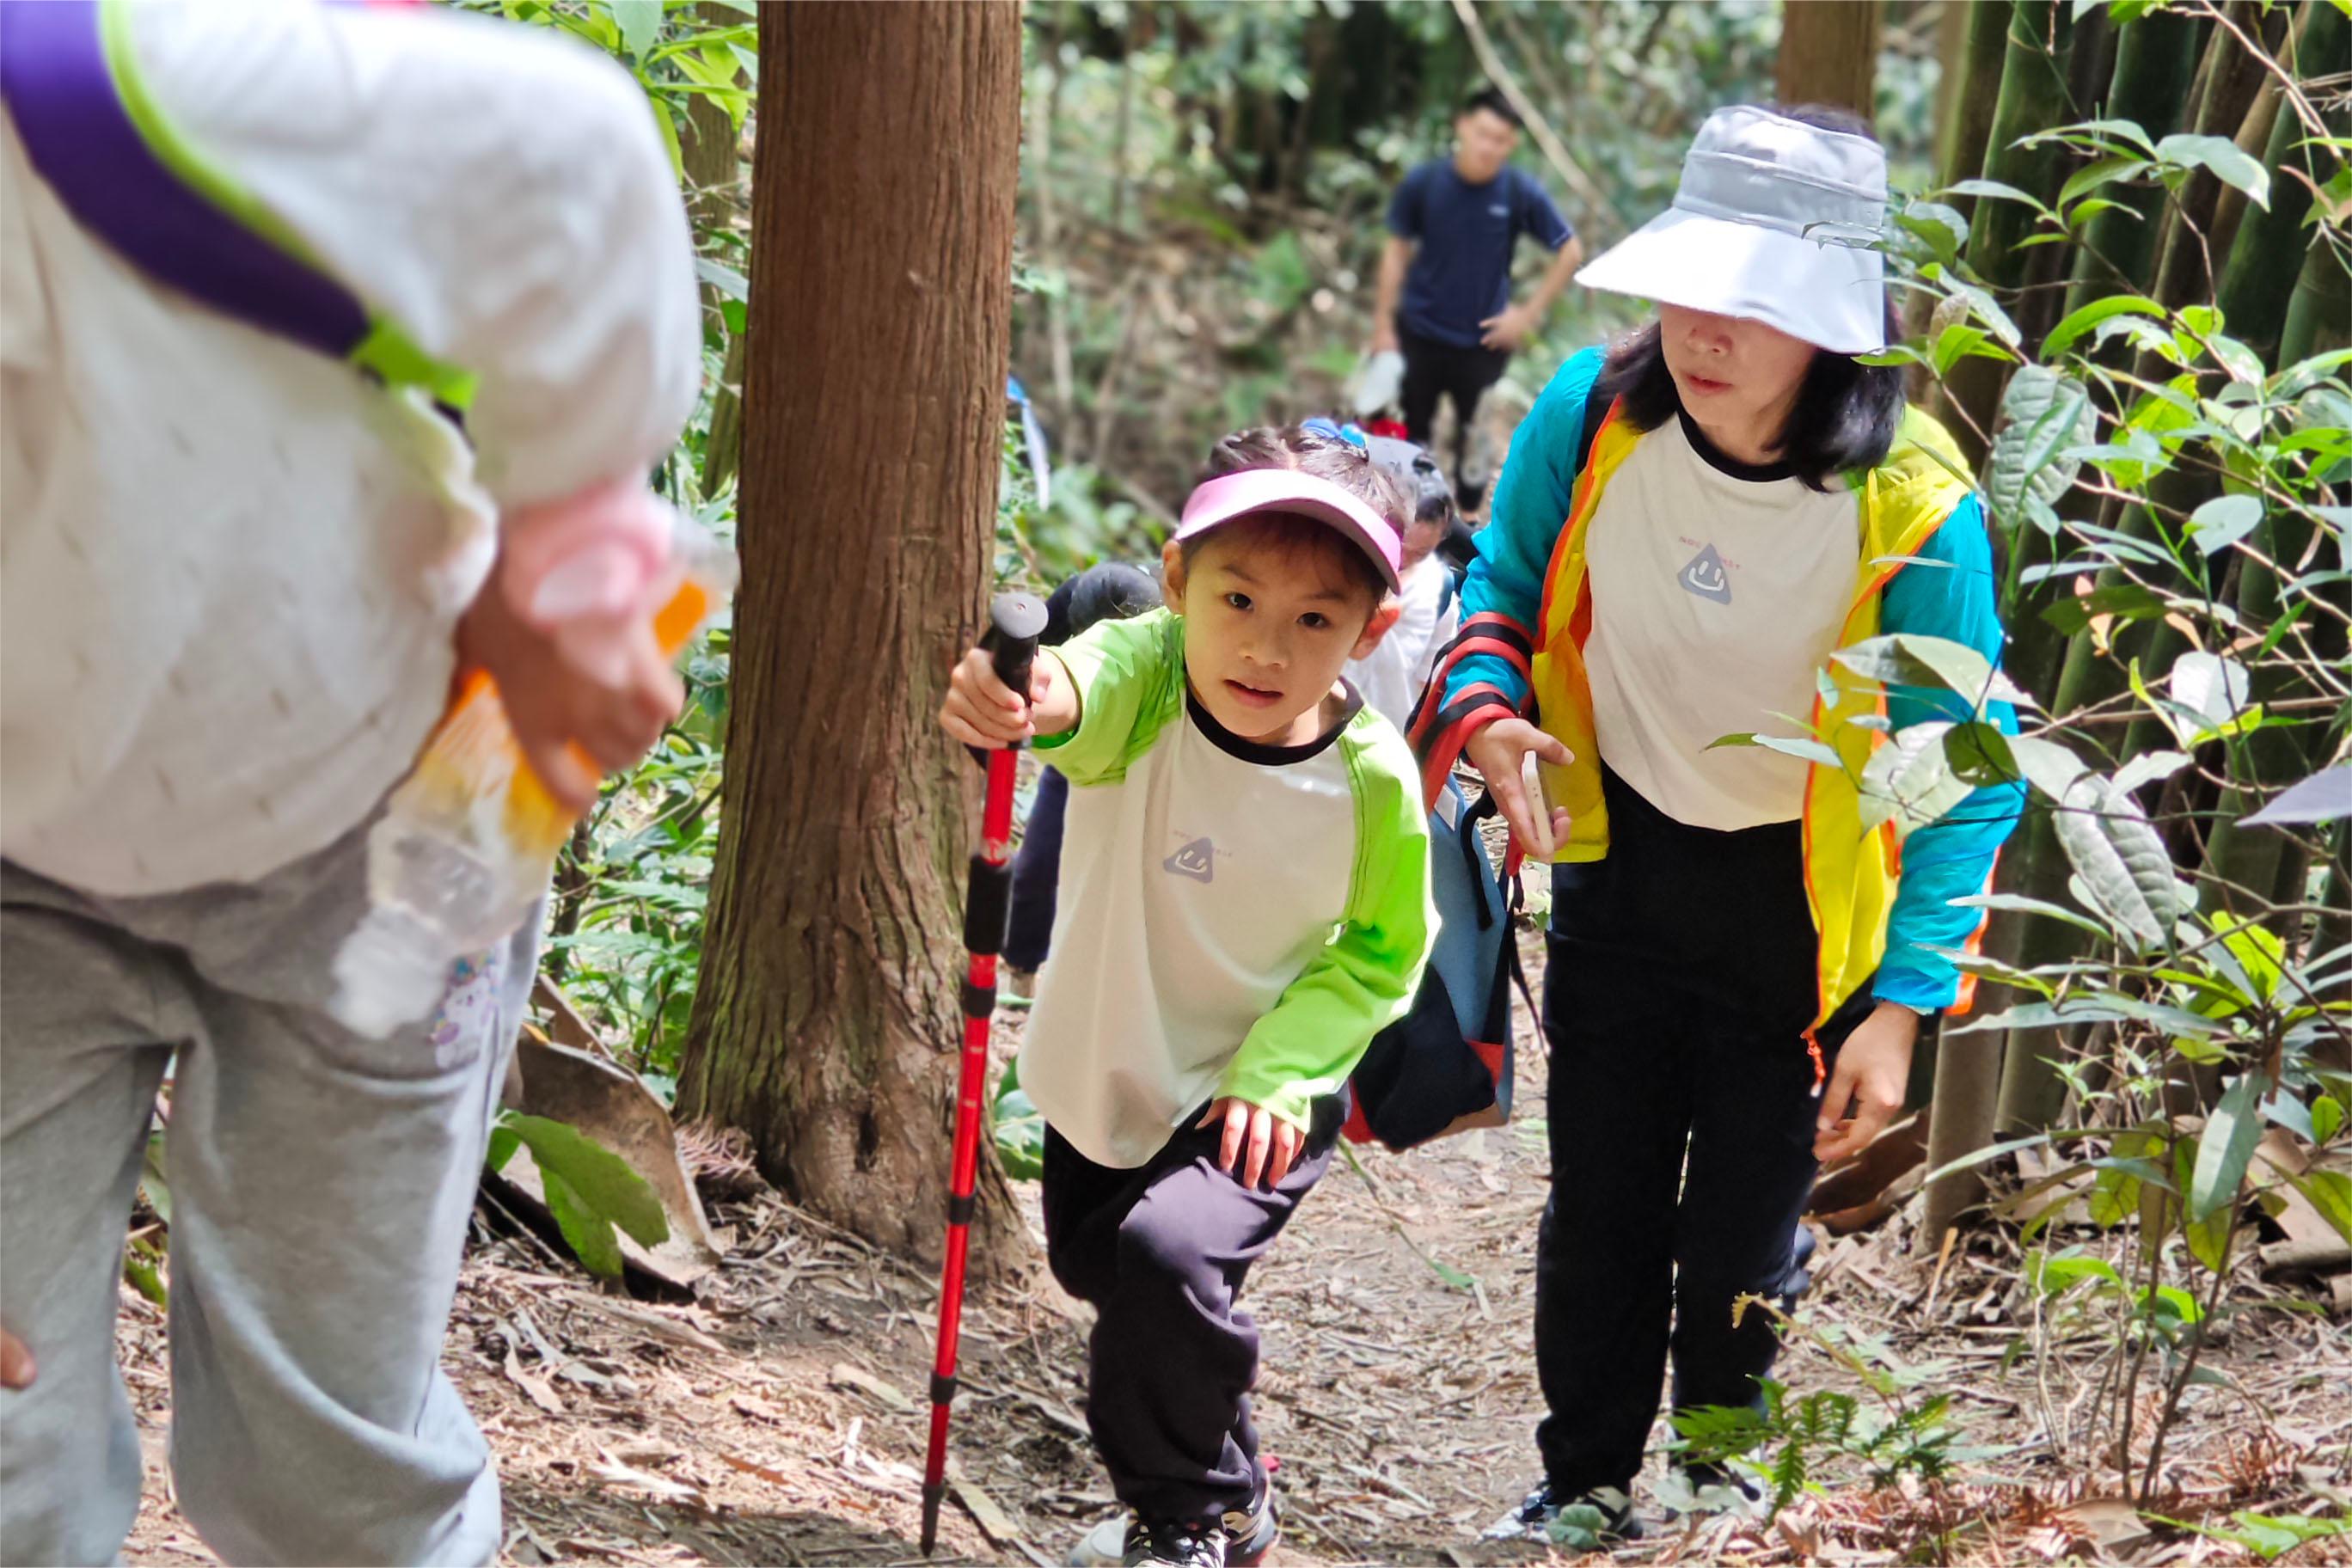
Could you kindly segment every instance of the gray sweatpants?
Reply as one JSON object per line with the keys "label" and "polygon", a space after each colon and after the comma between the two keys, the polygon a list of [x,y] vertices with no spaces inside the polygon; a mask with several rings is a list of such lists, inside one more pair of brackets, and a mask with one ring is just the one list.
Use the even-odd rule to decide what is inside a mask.
{"label": "gray sweatpants", "polygon": [[113,1330],[124,1236],[157,1089],[177,1051],[165,1160],[171,1199],[172,1457],[181,1510],[215,1552],[232,1563],[485,1563],[499,1546],[498,1486],[486,1445],[438,1363],[489,1124],[534,968],[538,921],[478,963],[459,964],[437,1015],[382,1042],[357,1038],[326,1016],[332,953],[359,920],[364,896],[364,829],[260,881],[142,900],[94,900],[0,863],[0,1321],[27,1344],[39,1367],[34,1389],[0,1394],[0,1563],[93,1563],[113,1559],[139,1507],[142,1465],[132,1413],[115,1364]]}

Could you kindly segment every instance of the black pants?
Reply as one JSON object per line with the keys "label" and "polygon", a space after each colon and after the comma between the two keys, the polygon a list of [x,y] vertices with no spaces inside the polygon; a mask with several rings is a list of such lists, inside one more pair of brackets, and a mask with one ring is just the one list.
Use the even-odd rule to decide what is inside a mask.
{"label": "black pants", "polygon": [[[1553,1184],[1538,1233],[1535,1324],[1538,1375],[1549,1413],[1537,1433],[1548,1479],[1563,1496],[1606,1485],[1627,1489],[1640,1468],[1669,1357],[1675,1407],[1754,1405],[1779,1344],[1769,1316],[1752,1310],[1735,1327],[1732,1303],[1744,1293],[1779,1296],[1795,1268],[1792,1243],[1817,1171],[1811,1150],[1818,1103],[1802,1032],[1816,1010],[1815,937],[1802,887],[1797,823],[1724,834],[1678,824],[1612,775],[1603,778],[1612,843],[1604,861],[1556,868],[1543,1013],[1551,1051],[1549,1118]],[[1826,1057],[1871,1007],[1866,986],[1819,1034]]]}
{"label": "black pants", "polygon": [[1464,347],[1416,334],[1400,321],[1397,326],[1398,344],[1406,363],[1399,400],[1410,440],[1430,447],[1439,395],[1449,397],[1456,416],[1452,466],[1457,500],[1465,510],[1475,510],[1484,491],[1484,476],[1467,473],[1470,456],[1475,449],[1475,414],[1480,398],[1502,375],[1509,359],[1509,353],[1478,346]]}
{"label": "black pants", "polygon": [[1008,929],[1003,951],[1003,961],[1014,969],[1034,972],[1044,967],[1057,908],[1058,878],[1069,787],[1066,778],[1051,765],[1040,770],[1033,802],[1013,861]]}
{"label": "black pants", "polygon": [[1248,1400],[1260,1357],[1257,1329],[1237,1301],[1247,1274],[1326,1170],[1347,1108],[1345,1093],[1319,1101],[1300,1160],[1274,1191],[1247,1189],[1215,1164],[1222,1130],[1184,1127],[1148,1165],[1125,1170],[1096,1165],[1048,1128],[1042,1193],[1049,1266],[1066,1290],[1097,1307],[1098,1319],[1089,1342],[1088,1423],[1118,1498],[1146,1519],[1207,1524],[1229,1510],[1248,1510],[1265,1484]]}

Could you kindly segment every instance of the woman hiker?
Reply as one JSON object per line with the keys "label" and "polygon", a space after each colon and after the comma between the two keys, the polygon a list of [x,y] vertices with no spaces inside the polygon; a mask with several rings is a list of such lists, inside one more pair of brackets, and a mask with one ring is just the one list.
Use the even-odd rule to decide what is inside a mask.
{"label": "woman hiker", "polygon": [[[1871,683],[1829,664],[1832,650],[1886,632],[1960,641],[1997,662],[2002,642],[1985,521],[1939,426],[1903,400],[1901,371],[1856,362],[1885,346],[1890,321],[1880,253],[1864,247],[1885,218],[1885,157],[1864,122],[1839,110],[1736,107],[1711,115],[1688,154],[1673,207],[1579,273],[1578,282],[1656,301],[1656,316],[1620,342],[1570,358],[1517,432],[1465,591],[1465,612],[1516,621],[1534,646],[1530,678],[1492,655],[1463,661],[1450,678],[1446,707],[1485,720],[1466,748],[1523,843],[1536,844],[1538,810],[1558,836],[1544,1002],[1553,1185],[1537,1239],[1536,1352],[1548,1415],[1537,1432],[1545,1479],[1497,1531],[1541,1534],[1568,1505],[1600,1535],[1637,1534],[1631,1497],[1670,1357],[1675,1408],[1754,1404],[1778,1346],[1769,1314],[1733,1315],[1738,1297],[1780,1293],[1817,1167],[1858,1152],[1899,1108],[1921,1023],[1968,994],[1950,955],[1972,941],[1981,912],[1951,900],[1980,891],[2021,803],[2021,786],[1989,785],[1906,840],[1862,827],[1857,778],[1879,731],[1847,721],[1880,711],[1894,731],[1958,712],[1941,694]],[[1780,715],[1808,716],[1841,767],[1758,746],[1709,748],[1728,732],[1802,732]],[[1538,757],[1545,800],[1530,800],[1519,780],[1528,752]]]}

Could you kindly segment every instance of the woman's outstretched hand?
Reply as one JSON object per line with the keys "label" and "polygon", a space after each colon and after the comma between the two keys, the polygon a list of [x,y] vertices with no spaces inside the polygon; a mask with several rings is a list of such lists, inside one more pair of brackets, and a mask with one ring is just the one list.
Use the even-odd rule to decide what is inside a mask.
{"label": "woman's outstretched hand", "polygon": [[1826,1167],[1856,1155],[1879,1134],[1902,1107],[1920,1019],[1917,1014],[1897,1004],[1883,1002],[1843,1042],[1820,1105],[1814,1149],[1817,1163]]}
{"label": "woman's outstretched hand", "polygon": [[36,1373],[36,1367],[29,1352],[21,1342],[4,1329],[0,1329],[0,1389],[19,1390],[30,1387]]}
{"label": "woman's outstretched hand", "polygon": [[[1567,745],[1526,720],[1512,716],[1486,724],[1473,734],[1464,751],[1486,781],[1515,837],[1532,854],[1546,839],[1537,829],[1537,812],[1543,808],[1540,797],[1531,799],[1522,779],[1524,759],[1530,754],[1555,766],[1566,766],[1573,757]],[[1566,839],[1570,816],[1564,807],[1550,810],[1551,843]]]}

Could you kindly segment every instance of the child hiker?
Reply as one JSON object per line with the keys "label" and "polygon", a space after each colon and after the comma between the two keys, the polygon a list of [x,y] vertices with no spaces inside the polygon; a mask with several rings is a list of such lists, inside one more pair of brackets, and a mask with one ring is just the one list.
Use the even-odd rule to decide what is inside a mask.
{"label": "child hiker", "polygon": [[[152,5],[93,5],[0,6],[9,115],[0,125],[0,490],[5,490],[5,753],[0,753],[0,1321],[24,1350],[0,1398],[0,1562],[114,1562],[141,1501],[141,1439],[113,1359],[122,1243],[160,1082],[177,1054],[170,1117],[172,1454],[179,1507],[227,1563],[487,1563],[500,1549],[499,1488],[487,1447],[439,1361],[491,1118],[536,963],[536,920],[456,970],[436,1016],[373,1039],[331,1016],[332,958],[370,907],[367,832],[444,710],[461,663],[496,679],[516,736],[559,801],[593,802],[593,770],[633,763],[677,708],[678,683],[650,641],[592,668],[530,612],[502,548],[534,520],[629,507],[694,403],[701,346],[688,228],[642,91],[614,64],[551,33],[436,11],[287,5],[237,12]],[[463,370],[469,439],[312,342],[261,329],[149,275],[226,226],[221,272],[263,316],[306,300],[331,326],[347,306],[373,345]],[[90,163],[133,224],[120,247],[69,201]],[[68,93],[71,135],[39,132]]]}
{"label": "child hiker", "polygon": [[1462,521],[1451,489],[1425,449],[1410,442],[1372,435],[1364,440],[1373,462],[1400,481],[1412,500],[1412,519],[1402,535],[1398,622],[1370,654],[1350,662],[1347,676],[1363,693],[1367,703],[1402,731],[1428,680],[1438,653],[1454,638],[1459,623],[1458,587],[1453,566],[1437,552]]}
{"label": "child hiker", "polygon": [[1088,1422],[1116,1492],[1133,1516],[1089,1535],[1072,1561],[1208,1568],[1260,1562],[1277,1536],[1277,1511],[1249,1411],[1259,1336],[1237,1299],[1247,1274],[1323,1173],[1347,1112],[1347,1078],[1375,1033],[1407,1011],[1433,936],[1426,824],[1413,760],[1402,739],[1340,679],[1347,659],[1369,651],[1393,621],[1403,504],[1390,482],[1352,446],[1295,429],[1247,431],[1221,442],[1162,555],[1167,609],[1110,622],[1038,657],[1027,701],[996,682],[987,655],[974,650],[956,667],[940,722],[956,740],[990,747],[1029,737],[1070,781],[1066,873],[1053,947],[1018,1063],[1022,1082],[1048,1121],[1043,1193],[1049,1264],[1064,1286],[1099,1311],[1090,1342]]}
{"label": "child hiker", "polygon": [[[1732,108],[1710,116],[1689,153],[1673,209],[1584,268],[1580,282],[1658,301],[1658,316],[1612,348],[1571,357],[1518,430],[1465,590],[1465,614],[1500,613],[1531,634],[1533,682],[1491,656],[1463,660],[1448,681],[1448,700],[1485,706],[1468,752],[1524,843],[1547,808],[1559,829],[1543,1010],[1550,1053],[1551,1192],[1537,1239],[1536,1354],[1549,1414],[1537,1434],[1546,1479],[1498,1531],[1541,1533],[1565,1505],[1588,1504],[1609,1534],[1636,1533],[1630,1498],[1670,1356],[1675,1408],[1751,1404],[1778,1349],[1769,1315],[1732,1316],[1741,1294],[1780,1295],[1817,1165],[1854,1154],[1899,1107],[1920,1022],[1964,994],[1950,954],[1971,940],[1981,913],[1951,901],[1979,891],[2021,804],[2021,786],[1987,786],[1904,842],[1862,828],[1856,782],[1874,733],[1845,720],[1878,710],[1895,731],[1950,713],[1930,694],[1836,672],[1816,687],[1832,649],[1885,632],[1960,641],[1997,662],[2002,641],[1984,520],[1938,426],[1903,402],[1901,371],[1856,363],[1885,343],[1889,320],[1879,253],[1862,247],[1885,223],[1885,159],[1863,122],[1841,110]],[[1841,756],[1833,767],[1759,747],[1709,749],[1726,733],[1793,731],[1782,714],[1807,715]],[[1528,799],[1519,778],[1528,753],[1540,757],[1548,802]]]}

